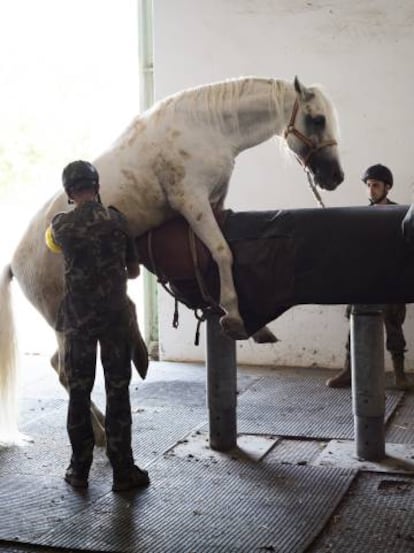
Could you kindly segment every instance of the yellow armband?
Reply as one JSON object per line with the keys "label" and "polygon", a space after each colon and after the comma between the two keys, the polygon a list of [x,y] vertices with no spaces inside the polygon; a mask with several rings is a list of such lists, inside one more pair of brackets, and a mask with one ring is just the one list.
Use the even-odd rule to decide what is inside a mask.
{"label": "yellow armband", "polygon": [[61,248],[54,240],[51,226],[49,226],[46,231],[45,234],[45,241],[48,248],[48,249],[54,253],[61,253],[62,249]]}

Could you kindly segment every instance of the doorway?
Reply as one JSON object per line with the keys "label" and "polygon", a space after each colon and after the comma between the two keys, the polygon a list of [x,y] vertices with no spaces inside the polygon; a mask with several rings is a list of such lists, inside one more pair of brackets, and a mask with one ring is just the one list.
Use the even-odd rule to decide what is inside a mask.
{"label": "doorway", "polygon": [[[61,171],[66,164],[75,159],[93,160],[113,142],[139,111],[138,7],[136,0],[89,0],[85,2],[81,0],[3,0],[0,9],[0,84],[2,100],[0,104],[0,230],[0,261],[2,266],[9,262],[13,251],[30,219],[37,211],[61,186]],[[53,332],[15,286],[13,292],[20,349],[22,353],[51,354]],[[130,285],[130,293],[137,306],[141,327],[143,326],[143,278]]]}

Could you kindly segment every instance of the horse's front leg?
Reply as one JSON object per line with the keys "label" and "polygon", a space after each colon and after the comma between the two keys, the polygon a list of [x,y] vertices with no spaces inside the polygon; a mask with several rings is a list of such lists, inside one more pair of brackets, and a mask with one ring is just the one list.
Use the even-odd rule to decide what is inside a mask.
{"label": "horse's front leg", "polygon": [[[91,420],[94,434],[95,444],[99,447],[104,447],[106,444],[105,421],[105,416],[95,404],[91,400]],[[58,375],[59,381],[67,392],[68,390],[68,385],[63,363],[64,355],[64,340],[61,334],[56,333],[58,344],[58,349],[52,357],[50,361],[52,366]]]}
{"label": "horse's front leg", "polygon": [[230,249],[215,218],[209,202],[207,198],[193,197],[186,196],[185,202],[172,206],[176,209],[185,217],[195,233],[203,242],[209,250],[218,267],[220,282],[220,307],[224,310],[224,315],[221,319],[220,322],[226,334],[235,339],[247,339],[247,334],[241,317],[239,311],[238,300],[233,278],[232,269],[233,257]]}

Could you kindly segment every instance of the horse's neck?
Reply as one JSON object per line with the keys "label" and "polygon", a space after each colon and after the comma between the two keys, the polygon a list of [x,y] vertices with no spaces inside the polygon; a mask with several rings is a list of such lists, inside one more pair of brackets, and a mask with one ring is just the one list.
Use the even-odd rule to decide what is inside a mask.
{"label": "horse's neck", "polygon": [[114,145],[123,149],[138,146],[143,143],[136,139],[145,128],[151,129],[158,141],[160,132],[164,132],[169,125],[174,126],[181,124],[183,129],[209,130],[219,133],[232,148],[235,154],[261,143],[276,135],[281,135],[288,124],[296,96],[293,85],[286,81],[270,79],[242,78],[191,89],[165,99],[148,111],[145,120],[141,118],[135,120]]}
{"label": "horse's neck", "polygon": [[239,152],[257,145],[276,135],[281,135],[288,123],[295,99],[295,93],[292,85],[284,81],[276,80],[256,80],[246,94],[241,94],[235,107],[235,118],[238,124],[233,126],[232,138],[235,148]]}

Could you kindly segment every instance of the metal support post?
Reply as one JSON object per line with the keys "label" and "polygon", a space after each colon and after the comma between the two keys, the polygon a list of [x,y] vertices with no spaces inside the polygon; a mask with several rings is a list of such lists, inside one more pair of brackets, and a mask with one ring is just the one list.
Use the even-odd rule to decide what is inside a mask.
{"label": "metal support post", "polygon": [[236,417],[237,395],[237,375],[236,352],[236,342],[224,334],[219,322],[219,316],[212,312],[207,318],[206,358],[207,370],[207,392],[209,415],[209,433],[210,447],[215,450],[227,451],[237,446],[237,421]]}
{"label": "metal support post", "polygon": [[376,305],[353,305],[351,315],[351,355],[352,377],[352,399],[355,429],[356,454],[358,458],[370,461],[378,461],[385,458],[385,444],[384,423],[385,403],[384,380],[384,336],[382,306]]}

